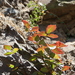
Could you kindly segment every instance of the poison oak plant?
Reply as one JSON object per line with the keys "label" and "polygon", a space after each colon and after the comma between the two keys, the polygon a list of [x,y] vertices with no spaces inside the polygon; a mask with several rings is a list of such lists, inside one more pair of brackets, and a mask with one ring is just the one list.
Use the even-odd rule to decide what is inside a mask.
{"label": "poison oak plant", "polygon": [[[61,50],[62,47],[66,47],[67,46],[63,43],[59,41],[55,42],[57,43],[52,44],[48,44],[44,42],[44,38],[41,39],[41,37],[57,38],[58,38],[58,35],[54,34],[51,33],[54,32],[56,29],[56,25],[48,25],[46,29],[46,31],[39,31],[39,27],[37,26],[31,27],[29,23],[25,20],[23,20],[24,25],[26,26],[26,30],[28,33],[32,33],[32,34],[28,36],[28,40],[31,41],[39,47],[35,50],[38,51],[30,56],[32,56],[29,60],[29,61],[34,62],[38,60],[41,65],[42,65],[41,69],[40,69],[36,72],[35,72],[31,75],[61,75],[63,71],[65,71],[69,69],[70,67],[69,66],[65,66],[61,67],[62,63],[64,65],[62,62],[61,57],[58,55],[63,54],[65,53]],[[5,53],[5,55],[10,55],[16,53],[19,49],[18,48],[14,48],[14,50],[11,46],[7,45],[4,45],[4,49],[11,50],[13,51]],[[14,64],[13,66],[11,63],[9,67],[14,68]]]}

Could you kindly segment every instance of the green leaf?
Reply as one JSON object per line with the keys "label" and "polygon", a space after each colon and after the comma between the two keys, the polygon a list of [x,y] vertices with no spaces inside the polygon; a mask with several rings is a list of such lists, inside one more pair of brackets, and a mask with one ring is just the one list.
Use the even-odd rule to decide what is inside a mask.
{"label": "green leaf", "polygon": [[58,74],[54,71],[53,70],[52,75],[56,75]]}
{"label": "green leaf", "polygon": [[46,48],[45,51],[49,54],[50,53],[50,49],[48,48]]}
{"label": "green leaf", "polygon": [[9,55],[14,54],[12,52],[8,52],[3,55]]}
{"label": "green leaf", "polygon": [[37,75],[38,73],[39,72],[35,72],[31,75]]}
{"label": "green leaf", "polygon": [[39,36],[36,36],[35,38],[35,42],[36,40],[37,42],[40,40]]}
{"label": "green leaf", "polygon": [[57,66],[55,64],[51,64],[51,68],[53,69]]}
{"label": "green leaf", "polygon": [[53,60],[48,60],[53,63],[55,61]]}
{"label": "green leaf", "polygon": [[35,55],[38,57],[42,57],[44,55],[42,51],[40,51]]}
{"label": "green leaf", "polygon": [[11,71],[14,71],[18,69],[18,67],[16,67]]}
{"label": "green leaf", "polygon": [[41,72],[38,72],[38,75],[46,75]]}
{"label": "green leaf", "polygon": [[21,47],[19,50],[22,51]]}
{"label": "green leaf", "polygon": [[35,61],[37,58],[33,56],[33,57],[30,58],[31,61]]}
{"label": "green leaf", "polygon": [[53,63],[49,61],[51,60],[45,60],[44,62],[48,64],[49,65],[51,65]]}
{"label": "green leaf", "polygon": [[48,69],[44,67],[40,69],[42,70],[41,71],[45,73],[49,72],[48,71]]}
{"label": "green leaf", "polygon": [[3,55],[10,55],[16,53],[19,49],[18,48],[14,48],[12,52],[8,52]]}
{"label": "green leaf", "polygon": [[4,49],[9,50],[11,50],[13,48],[9,45],[4,45]]}
{"label": "green leaf", "polygon": [[55,54],[51,52],[50,55],[51,58],[54,58]]}
{"label": "green leaf", "polygon": [[14,48],[12,52],[13,54],[17,52],[19,49],[18,48]]}
{"label": "green leaf", "polygon": [[40,40],[39,45],[44,45],[45,47],[46,43],[43,41],[45,40]]}
{"label": "green leaf", "polygon": [[10,68],[14,68],[14,65],[12,64],[9,65]]}

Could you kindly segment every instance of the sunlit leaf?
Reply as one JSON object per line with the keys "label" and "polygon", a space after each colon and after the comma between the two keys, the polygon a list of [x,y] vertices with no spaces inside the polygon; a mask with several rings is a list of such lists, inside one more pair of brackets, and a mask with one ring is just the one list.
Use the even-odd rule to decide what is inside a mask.
{"label": "sunlit leaf", "polygon": [[70,69],[70,66],[64,66],[62,69],[62,71],[65,71]]}
{"label": "sunlit leaf", "polygon": [[9,50],[11,50],[13,48],[9,45],[4,45],[4,49]]}
{"label": "sunlit leaf", "polygon": [[53,70],[52,75],[56,75],[58,74],[54,71]]}
{"label": "sunlit leaf", "polygon": [[58,38],[58,35],[54,34],[48,34],[47,36],[51,38]]}
{"label": "sunlit leaf", "polygon": [[40,51],[44,52],[46,47],[47,46],[44,46],[40,47],[36,50],[39,52]]}
{"label": "sunlit leaf", "polygon": [[49,60],[50,62],[54,62],[54,60]]}
{"label": "sunlit leaf", "polygon": [[46,29],[46,33],[49,34],[54,31],[56,30],[56,25],[48,25]]}
{"label": "sunlit leaf", "polygon": [[37,51],[39,52],[40,51],[44,52],[46,50],[42,48],[38,48]]}
{"label": "sunlit leaf", "polygon": [[35,61],[37,58],[33,56],[33,57],[30,58],[30,61]]}
{"label": "sunlit leaf", "polygon": [[51,64],[52,69],[53,69],[57,66],[55,64]]}
{"label": "sunlit leaf", "polygon": [[52,53],[59,54],[64,54],[64,53],[61,49],[57,48],[50,51],[54,52]]}
{"label": "sunlit leaf", "polygon": [[65,47],[68,46],[63,43],[59,41],[58,41],[54,44],[58,47]]}
{"label": "sunlit leaf", "polygon": [[20,51],[22,51],[22,48],[19,48]]}
{"label": "sunlit leaf", "polygon": [[12,52],[8,52],[3,55],[9,55],[14,54]]}
{"label": "sunlit leaf", "polygon": [[9,64],[10,69],[11,68],[12,68],[16,67],[12,64]]}
{"label": "sunlit leaf", "polygon": [[18,48],[14,48],[12,52],[13,54],[17,52],[19,49]]}
{"label": "sunlit leaf", "polygon": [[60,59],[60,56],[56,54],[55,54],[54,58],[56,59]]}
{"label": "sunlit leaf", "polygon": [[47,34],[43,31],[42,31],[37,35],[40,36],[46,36]]}
{"label": "sunlit leaf", "polygon": [[26,28],[30,28],[30,25],[28,21],[24,20],[22,20],[22,21],[26,27]]}

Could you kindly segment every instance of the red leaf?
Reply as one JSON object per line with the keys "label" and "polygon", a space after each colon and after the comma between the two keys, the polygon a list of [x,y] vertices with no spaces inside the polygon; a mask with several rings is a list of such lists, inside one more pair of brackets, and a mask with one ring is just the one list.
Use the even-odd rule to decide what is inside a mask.
{"label": "red leaf", "polygon": [[62,71],[65,71],[70,69],[70,66],[64,66],[62,69]]}
{"label": "red leaf", "polygon": [[28,40],[33,41],[34,41],[34,37],[30,36],[29,35]]}
{"label": "red leaf", "polygon": [[59,54],[64,54],[64,53],[61,49],[57,48],[50,51],[54,52],[52,53]]}
{"label": "red leaf", "polygon": [[40,36],[46,36],[46,33],[43,31],[42,31],[37,35]]}
{"label": "red leaf", "polygon": [[39,32],[39,27],[33,27],[31,31],[34,31]]}
{"label": "red leaf", "polygon": [[65,47],[68,46],[63,43],[59,41],[58,41],[54,44],[58,47]]}
{"label": "red leaf", "polygon": [[49,34],[54,31],[56,30],[56,25],[48,25],[46,29],[46,33]]}
{"label": "red leaf", "polygon": [[49,36],[47,37],[54,38],[58,38],[58,35],[54,34],[50,34],[46,36]]}
{"label": "red leaf", "polygon": [[26,27],[26,28],[30,28],[30,25],[28,21],[24,20],[22,20],[22,21]]}
{"label": "red leaf", "polygon": [[38,35],[36,33],[34,34],[33,35],[28,37],[28,40],[33,41],[35,41],[35,37]]}

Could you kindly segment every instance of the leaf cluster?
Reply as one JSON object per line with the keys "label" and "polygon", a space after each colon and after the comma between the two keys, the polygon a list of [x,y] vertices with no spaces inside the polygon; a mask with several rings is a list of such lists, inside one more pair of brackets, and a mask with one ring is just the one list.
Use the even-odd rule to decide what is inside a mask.
{"label": "leaf cluster", "polygon": [[30,16],[31,26],[38,26],[38,24],[36,24],[42,20],[44,15],[45,15],[45,12],[43,11],[47,10],[45,5],[42,4],[34,1],[28,1],[30,2],[26,5],[30,8],[34,8],[33,9],[31,12]]}
{"label": "leaf cluster", "polygon": [[23,20],[24,25],[25,25],[28,30],[28,32],[33,33],[33,34],[28,36],[28,40],[33,42],[34,44],[38,45],[38,48],[36,49],[37,53],[31,55],[33,56],[30,58],[30,61],[34,62],[38,60],[42,60],[38,62],[40,62],[40,64],[44,67],[40,67],[42,68],[38,71],[32,74],[35,75],[48,75],[46,74],[55,75],[61,75],[63,71],[65,71],[69,69],[70,67],[69,66],[65,66],[61,67],[60,65],[64,64],[62,62],[62,60],[60,56],[58,55],[63,54],[64,54],[64,51],[60,49],[63,47],[65,47],[67,46],[63,43],[59,41],[57,41],[57,42],[53,44],[49,44],[45,43],[44,38],[41,39],[41,37],[57,38],[58,38],[58,35],[54,34],[51,33],[54,32],[56,29],[57,28],[56,25],[48,25],[46,29],[46,31],[39,31],[39,27],[38,26],[30,27],[30,24],[25,20]]}

